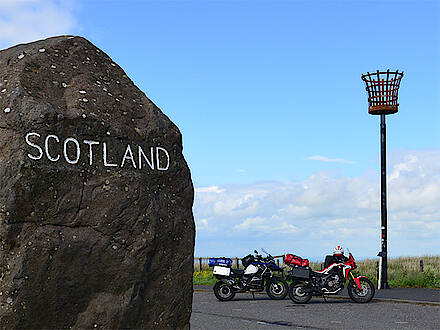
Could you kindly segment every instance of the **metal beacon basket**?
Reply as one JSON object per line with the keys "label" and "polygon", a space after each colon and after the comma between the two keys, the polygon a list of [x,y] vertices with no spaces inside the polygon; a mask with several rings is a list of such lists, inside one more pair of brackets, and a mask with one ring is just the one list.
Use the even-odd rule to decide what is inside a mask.
{"label": "metal beacon basket", "polygon": [[374,115],[382,115],[393,114],[398,111],[398,92],[403,73],[398,71],[392,72],[389,70],[382,72],[378,70],[374,73],[362,74],[361,78],[366,84],[366,89],[368,93],[368,98],[369,106],[368,113]]}

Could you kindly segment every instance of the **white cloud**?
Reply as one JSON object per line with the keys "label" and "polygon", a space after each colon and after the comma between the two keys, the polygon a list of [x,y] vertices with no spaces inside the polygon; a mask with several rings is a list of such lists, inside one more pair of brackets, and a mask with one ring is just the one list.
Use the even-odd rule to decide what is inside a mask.
{"label": "white cloud", "polygon": [[56,35],[68,34],[71,33],[76,24],[75,18],[72,13],[72,1],[29,0],[0,0],[0,48],[6,48],[16,44],[34,41]]}
{"label": "white cloud", "polygon": [[205,187],[197,188],[195,189],[196,193],[221,193],[225,191],[225,189],[219,189],[219,187],[217,186],[208,186],[210,187]]}
{"label": "white cloud", "polygon": [[311,156],[306,159],[309,160],[315,160],[325,162],[333,162],[347,164],[356,164],[356,162],[354,161],[347,160],[340,158],[330,158],[325,156],[315,155],[316,156]]}
{"label": "white cloud", "polygon": [[285,221],[280,223],[275,215],[269,218],[255,217],[248,218],[238,225],[234,226],[234,230],[239,231],[237,232],[243,231],[260,232],[281,234],[282,235],[284,234],[289,235],[297,231],[297,229],[294,225],[290,224]]}
{"label": "white cloud", "polygon": [[213,226],[209,224],[209,221],[205,218],[201,218],[203,219],[196,219],[196,230],[199,231],[207,231],[212,232],[216,231],[216,227]]}
{"label": "white cloud", "polygon": [[237,229],[247,230],[253,227],[261,225],[263,222],[264,224],[264,219],[260,217],[255,217],[251,218],[248,218],[243,222],[240,224],[235,226],[234,228]]}
{"label": "white cloud", "polygon": [[[224,248],[237,253],[247,253],[262,244],[276,253],[283,253],[292,248],[300,254],[321,255],[335,244],[344,244],[365,256],[374,257],[379,250],[380,220],[380,175],[378,170],[376,176],[362,176],[351,178],[319,172],[302,181],[296,182],[267,182],[244,185],[215,186],[197,189],[194,210],[196,218],[207,219],[209,227],[216,227],[215,234],[205,236],[200,233],[196,246],[196,253],[209,247],[204,244],[205,239],[218,248],[224,244]],[[388,197],[389,248],[391,255],[420,254],[438,254],[440,250],[432,251],[440,234],[440,150],[434,151],[408,151],[391,155],[389,162]],[[408,244],[408,240],[413,240],[418,243]],[[229,251],[216,251],[225,254]],[[204,256],[210,251],[203,251]]]}
{"label": "white cloud", "polygon": [[392,171],[389,177],[389,191],[399,191],[399,194],[391,194],[389,197],[389,204],[392,211],[406,212],[401,216],[412,217],[416,216],[426,221],[433,218],[437,218],[440,202],[440,152],[432,151],[417,152],[413,151],[397,155],[395,163],[392,167]]}

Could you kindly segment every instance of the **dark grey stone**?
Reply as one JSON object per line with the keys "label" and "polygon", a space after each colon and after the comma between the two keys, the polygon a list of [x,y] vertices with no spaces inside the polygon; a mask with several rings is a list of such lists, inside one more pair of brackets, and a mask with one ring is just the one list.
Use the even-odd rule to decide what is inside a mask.
{"label": "dark grey stone", "polygon": [[194,230],[192,209],[194,192],[189,169],[182,154],[182,139],[178,128],[135,86],[122,69],[103,52],[82,37],[61,36],[17,46],[0,51],[0,327],[5,328],[188,328],[191,313]]}

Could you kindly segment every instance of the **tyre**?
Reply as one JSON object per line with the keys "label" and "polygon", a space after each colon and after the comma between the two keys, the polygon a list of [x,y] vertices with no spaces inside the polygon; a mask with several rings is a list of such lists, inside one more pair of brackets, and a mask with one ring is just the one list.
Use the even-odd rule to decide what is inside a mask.
{"label": "tyre", "polygon": [[310,292],[306,292],[305,289],[307,285],[308,284],[304,283],[293,282],[289,287],[288,293],[291,300],[296,303],[303,304],[309,302],[312,297],[312,293]]}
{"label": "tyre", "polygon": [[267,282],[266,287],[266,291],[268,296],[273,300],[284,300],[288,293],[288,285],[286,281],[282,279],[274,279],[272,280]]}
{"label": "tyre", "polygon": [[348,293],[351,299],[357,303],[368,303],[374,296],[375,292],[375,288],[372,282],[369,280],[365,278],[359,278],[362,290],[358,288],[354,281],[350,281],[350,283],[348,287]]}
{"label": "tyre", "polygon": [[218,281],[214,286],[213,290],[215,295],[218,300],[223,301],[228,301],[233,299],[235,295],[235,292],[231,286],[221,281]]}

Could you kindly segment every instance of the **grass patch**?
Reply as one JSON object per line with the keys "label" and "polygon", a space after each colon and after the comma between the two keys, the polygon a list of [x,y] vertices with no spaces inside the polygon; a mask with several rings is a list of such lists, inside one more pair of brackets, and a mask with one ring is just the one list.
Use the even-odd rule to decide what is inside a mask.
{"label": "grass patch", "polygon": [[193,284],[196,285],[211,285],[213,286],[216,282],[217,280],[213,275],[212,269],[208,270],[196,271],[194,273],[193,280]]}
{"label": "grass patch", "polygon": [[422,273],[415,273],[409,274],[403,277],[388,280],[390,287],[405,287],[428,288],[440,288],[440,276],[437,274],[435,274],[431,271],[426,271]]}

